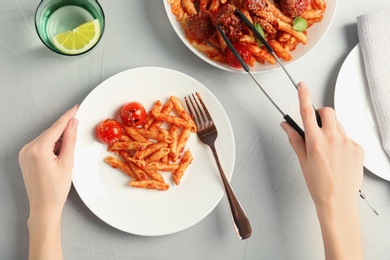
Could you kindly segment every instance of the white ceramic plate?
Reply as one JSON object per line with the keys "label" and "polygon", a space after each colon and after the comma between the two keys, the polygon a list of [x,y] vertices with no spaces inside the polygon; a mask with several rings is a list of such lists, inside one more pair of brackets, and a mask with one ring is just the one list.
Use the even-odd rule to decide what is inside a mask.
{"label": "white ceramic plate", "polygon": [[[321,22],[314,25],[307,30],[308,34],[308,41],[306,45],[301,44],[291,53],[294,59],[290,62],[286,63],[288,65],[293,63],[297,61],[312,50],[321,40],[324,36],[328,30],[330,26],[335,15],[338,0],[326,0],[327,7],[323,19]],[[167,0],[163,0],[166,13],[172,26],[174,30],[178,36],[182,41],[193,53],[206,62],[220,69],[232,72],[244,73],[243,70],[233,68],[226,64],[221,63],[210,59],[205,53],[201,52],[191,45],[186,38],[185,33],[180,23],[176,19],[175,15],[171,12],[171,7]],[[256,73],[270,71],[279,68],[278,64],[273,65],[269,64],[261,64],[257,63],[255,66],[251,67],[251,72]]]}
{"label": "white ceramic plate", "polygon": [[342,123],[348,135],[363,147],[365,151],[364,165],[369,171],[386,180],[390,180],[390,160],[385,151],[383,150],[378,126],[375,117],[375,113],[372,104],[367,81],[366,79],[363,61],[359,45],[357,45],[350,53],[341,67],[336,84],[335,95],[335,109],[338,120]]}
{"label": "white ceramic plate", "polygon": [[111,168],[102,160],[108,154],[106,145],[98,142],[95,136],[95,129],[98,123],[107,118],[115,115],[123,104],[132,101],[140,101],[148,111],[158,98],[163,104],[172,94],[178,97],[183,101],[184,96],[197,91],[201,94],[210,111],[219,131],[219,135],[216,144],[225,173],[230,181],[233,172],[235,156],[235,146],[233,132],[227,116],[219,102],[210,91],[197,81],[186,75],[176,71],[160,68],[146,67],[124,71],[108,79],[95,88],[85,99],[80,106],[76,116],[79,120],[75,159],[75,165],[73,173],[73,183],[82,200],[93,213],[110,225],[118,229],[129,233],[148,236],[164,235],[180,231],[194,225],[208,215],[220,201],[224,193],[223,188],[215,162],[209,147],[200,142],[194,133],[190,138],[186,147],[190,149],[194,158],[192,163],[185,173],[179,186],[174,185],[168,173],[162,175],[170,185],[170,189],[166,191],[147,190],[134,188],[129,186],[129,177],[118,170]]}

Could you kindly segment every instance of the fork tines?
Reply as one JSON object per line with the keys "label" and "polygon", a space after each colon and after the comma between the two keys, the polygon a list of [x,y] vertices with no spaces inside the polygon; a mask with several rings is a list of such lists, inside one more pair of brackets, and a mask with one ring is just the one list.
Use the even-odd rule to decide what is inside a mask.
{"label": "fork tines", "polygon": [[199,93],[197,92],[196,92],[184,98],[188,109],[191,116],[195,122],[198,128],[198,129],[203,128],[209,126],[213,124],[213,121],[208,110],[207,109]]}

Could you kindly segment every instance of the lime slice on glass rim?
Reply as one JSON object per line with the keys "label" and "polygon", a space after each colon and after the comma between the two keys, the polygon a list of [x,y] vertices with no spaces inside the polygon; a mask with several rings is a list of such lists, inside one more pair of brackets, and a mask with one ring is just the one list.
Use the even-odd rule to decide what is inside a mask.
{"label": "lime slice on glass rim", "polygon": [[98,19],[96,19],[91,21],[84,23],[77,27],[71,30],[58,34],[52,38],[52,42],[55,47],[61,52],[65,54],[73,55],[80,54],[87,51],[93,47],[98,41],[100,37],[101,33],[101,28]]}

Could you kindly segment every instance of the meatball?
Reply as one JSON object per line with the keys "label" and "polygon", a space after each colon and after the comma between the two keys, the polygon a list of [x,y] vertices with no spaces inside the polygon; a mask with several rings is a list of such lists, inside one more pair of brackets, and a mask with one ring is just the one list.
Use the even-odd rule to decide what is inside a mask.
{"label": "meatball", "polygon": [[251,13],[255,13],[264,9],[265,6],[266,8],[266,4],[265,0],[243,0],[244,8],[247,10]]}
{"label": "meatball", "polygon": [[302,15],[303,11],[304,13],[308,7],[309,3],[310,0],[280,0],[280,6],[282,11],[285,15],[291,17],[289,18],[294,18],[298,16]]}
{"label": "meatball", "polygon": [[213,14],[213,24],[216,26],[218,23],[227,36],[231,41],[237,41],[242,35],[242,22],[235,12],[236,11],[236,7],[230,4],[226,4],[220,8]]}
{"label": "meatball", "polygon": [[209,12],[205,11],[202,11],[197,14],[189,17],[186,24],[185,28],[187,36],[192,39],[197,40],[206,40],[212,37],[216,34],[216,29],[213,25],[212,22],[212,18]]}

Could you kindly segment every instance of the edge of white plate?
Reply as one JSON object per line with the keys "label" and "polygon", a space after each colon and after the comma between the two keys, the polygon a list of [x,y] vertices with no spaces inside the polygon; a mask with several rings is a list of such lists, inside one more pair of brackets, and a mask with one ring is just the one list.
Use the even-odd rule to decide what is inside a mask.
{"label": "edge of white plate", "polygon": [[[372,144],[374,144],[375,150],[379,151],[381,148],[384,154],[385,153],[382,148],[380,139],[379,132],[377,138],[373,141],[368,142],[356,136],[357,134],[350,129],[347,120],[344,115],[347,112],[341,113],[340,103],[339,105],[341,92],[340,88],[341,88],[342,81],[346,81],[341,77],[349,67],[352,62],[356,60],[353,64],[357,66],[361,66],[364,71],[363,59],[360,50],[360,44],[357,44],[349,53],[345,59],[341,67],[336,81],[334,97],[334,103],[336,115],[340,121],[343,125],[348,135],[361,145],[366,151],[372,151],[374,148],[372,148]],[[386,163],[384,161],[387,155],[383,155],[383,163],[378,163],[378,157],[373,155],[366,152],[363,164],[366,169],[375,175],[385,180],[390,181],[390,176],[384,174],[381,167],[385,167],[390,171],[390,161]],[[356,114],[360,112],[366,114],[365,120],[376,124],[375,119],[375,115],[371,104],[371,100],[367,100],[369,107],[364,111],[354,111],[350,113]],[[365,91],[369,94],[368,86],[366,86],[367,82],[360,83],[367,88]],[[374,128],[378,131],[377,126],[365,126],[371,129]],[[353,78],[356,79],[361,77],[365,79],[365,75],[360,75]],[[348,119],[352,118],[349,115]],[[362,130],[367,131],[362,128]],[[353,69],[360,70],[355,68]]]}

